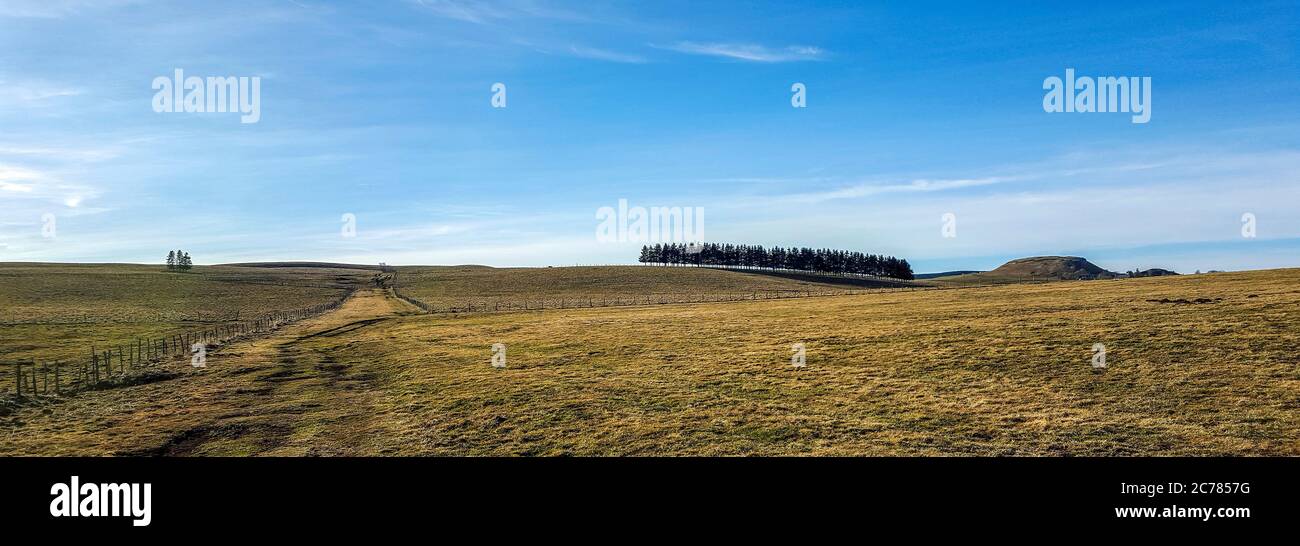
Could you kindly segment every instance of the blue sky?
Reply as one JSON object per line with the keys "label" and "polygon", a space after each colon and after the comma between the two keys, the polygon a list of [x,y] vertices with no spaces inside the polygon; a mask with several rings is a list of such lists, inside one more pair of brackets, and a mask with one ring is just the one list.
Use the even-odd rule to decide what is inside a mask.
{"label": "blue sky", "polygon": [[[1142,5],[1100,2],[1061,9],[1041,3],[785,3],[450,1],[332,2],[197,2],[9,0],[0,5],[0,261],[159,262],[169,248],[185,248],[198,263],[292,259],[417,264],[559,265],[634,262],[640,243],[601,243],[595,237],[597,209],[627,199],[632,205],[703,207],[707,240],[843,248],[908,257],[918,272],[991,268],[1010,258],[1047,254],[1080,254],[1109,269],[1164,267],[1182,271],[1300,266],[1300,8],[1293,2]],[[243,125],[236,114],[157,113],[150,82],[179,68],[188,75],[261,77],[260,121]],[[1042,81],[1069,68],[1088,76],[1151,77],[1151,121],[1136,125],[1123,113],[1046,113]],[[806,84],[807,108],[791,107],[791,84]],[[491,107],[491,85],[507,85],[507,108]],[[957,215],[957,237],[941,237],[943,214]],[[1241,237],[1241,216],[1256,215],[1257,237]],[[341,237],[341,215],[356,215],[356,237]],[[45,213],[56,218],[55,237],[42,236]]]}

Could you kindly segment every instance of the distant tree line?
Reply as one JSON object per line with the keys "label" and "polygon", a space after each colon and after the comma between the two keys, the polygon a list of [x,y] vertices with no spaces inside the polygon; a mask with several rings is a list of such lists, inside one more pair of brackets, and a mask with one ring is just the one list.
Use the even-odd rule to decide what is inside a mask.
{"label": "distant tree line", "polygon": [[867,275],[912,280],[914,276],[911,266],[906,260],[893,257],[852,251],[826,249],[770,247],[766,248],[760,245],[747,245],[712,243],[658,243],[642,247],[639,262],[647,263],[686,265],[729,266]]}
{"label": "distant tree line", "polygon": [[1134,278],[1179,275],[1176,272],[1169,270],[1158,268],[1153,268],[1146,270],[1131,270],[1126,272],[1127,276]]}
{"label": "distant tree line", "polygon": [[187,271],[191,269],[193,265],[189,254],[180,250],[169,251],[166,261],[168,271]]}

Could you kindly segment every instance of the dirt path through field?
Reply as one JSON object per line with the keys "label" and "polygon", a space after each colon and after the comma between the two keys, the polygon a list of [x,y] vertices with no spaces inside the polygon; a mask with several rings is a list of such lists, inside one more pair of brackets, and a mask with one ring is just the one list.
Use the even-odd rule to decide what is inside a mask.
{"label": "dirt path through field", "polygon": [[361,362],[340,361],[333,351],[350,344],[349,334],[363,329],[384,327],[384,322],[419,311],[382,290],[359,291],[337,311],[285,327],[263,338],[237,342],[210,353],[204,370],[179,363],[166,364],[166,369],[180,371],[180,376],[146,384],[78,395],[58,404],[24,408],[11,417],[10,425],[0,429],[0,455],[343,455],[375,452],[367,442],[383,432],[374,412],[374,397],[380,395],[376,383],[382,379]]}

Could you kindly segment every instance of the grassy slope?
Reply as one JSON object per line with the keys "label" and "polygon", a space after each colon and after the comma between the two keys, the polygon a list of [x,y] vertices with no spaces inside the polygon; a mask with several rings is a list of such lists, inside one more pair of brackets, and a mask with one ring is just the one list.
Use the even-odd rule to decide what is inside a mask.
{"label": "grassy slope", "polygon": [[727,270],[749,275],[763,275],[790,280],[819,284],[832,285],[839,288],[857,288],[864,289],[887,288],[909,288],[919,286],[926,286],[926,284],[903,280],[878,277],[863,277],[825,273],[779,270],[755,269],[751,270],[733,269]]}
{"label": "grassy slope", "polygon": [[[395,424],[384,443],[399,451],[468,454],[1077,454],[1300,454],[1300,355],[1300,269],[1265,272],[867,295],[748,303],[649,307],[624,311],[563,311],[464,318],[408,319],[334,351],[340,360],[384,362],[381,377],[401,377],[382,387],[388,401],[379,405]],[[490,343],[506,343],[510,368],[498,371],[489,367]],[[1091,367],[1092,345],[1101,342],[1108,347],[1108,371],[1096,374]],[[807,345],[808,368],[796,371],[789,366],[791,343]],[[1181,305],[1146,301],[1160,299],[1223,298],[1218,303]]]}
{"label": "grassy slope", "polygon": [[[1300,454],[1300,356],[1300,270],[855,295],[823,298],[447,316],[395,315],[401,305],[374,295],[356,299],[345,311],[290,328],[279,337],[216,352],[205,371],[168,381],[76,397],[45,415],[30,407],[9,419],[12,434],[0,435],[0,453],[339,454],[738,454],[1225,455]],[[1099,374],[1091,368],[1091,346],[1099,341],[1109,348],[1109,369]],[[790,344],[807,344],[807,369],[790,368]],[[508,368],[491,368],[489,346],[507,344]],[[1210,303],[1181,304],[1147,300],[1197,300]]]}
{"label": "grassy slope", "polygon": [[1026,275],[1012,275],[1000,273],[993,271],[961,274],[923,279],[919,279],[918,282],[933,286],[946,287],[963,287],[1016,284],[1055,282],[1094,282],[1092,281],[1068,281],[1060,279],[1037,277]]}
{"label": "grassy slope", "polygon": [[160,266],[113,264],[7,264],[0,264],[0,364],[17,361],[86,358],[90,344],[126,343],[138,336],[158,336],[199,329],[239,317],[248,318],[276,310],[304,308],[339,296],[353,271],[314,269],[286,269],[274,270],[231,267],[196,267],[189,273],[168,273]]}
{"label": "grassy slope", "polygon": [[854,288],[839,284],[790,279],[767,275],[693,267],[611,266],[545,268],[492,268],[480,266],[453,266],[449,267],[403,267],[399,273],[399,284],[403,293],[436,306],[469,301],[490,301],[517,302],[526,298],[535,302],[544,298],[549,301],[627,297],[648,295],[687,298],[701,294],[729,294],[817,292],[841,291]]}

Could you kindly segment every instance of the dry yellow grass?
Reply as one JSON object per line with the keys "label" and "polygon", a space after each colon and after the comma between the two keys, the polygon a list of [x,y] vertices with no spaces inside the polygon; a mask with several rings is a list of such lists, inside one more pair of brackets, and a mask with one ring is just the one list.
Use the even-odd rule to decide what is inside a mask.
{"label": "dry yellow grass", "polygon": [[788,296],[816,293],[842,292],[859,288],[851,285],[833,283],[834,278],[823,282],[785,278],[757,273],[690,267],[634,266],[594,266],[551,268],[493,268],[481,266],[450,266],[446,267],[404,267],[399,270],[399,287],[402,293],[439,308],[469,304],[477,308],[485,303],[522,308],[525,301],[535,308],[544,304],[548,307],[601,306],[608,302],[627,301],[649,297],[654,301],[699,301],[712,298],[733,300],[751,296]]}
{"label": "dry yellow grass", "polygon": [[331,445],[348,439],[335,436],[316,442],[322,450],[311,451],[314,427],[302,422],[290,427],[283,418],[309,414],[334,424],[328,432],[337,432],[344,415],[366,418],[364,405],[357,400],[371,394],[365,389],[354,389],[350,383],[337,383],[338,373],[351,365],[333,363],[328,356],[315,353],[309,340],[343,336],[362,326],[414,311],[381,291],[368,290],[349,299],[340,310],[285,327],[265,337],[213,348],[206,368],[192,368],[185,359],[168,364],[165,369],[181,374],[177,377],[123,388],[84,393],[62,400],[47,398],[23,407],[8,419],[0,418],[0,453],[7,455],[113,455],[254,454],[301,437],[301,453],[336,454]]}
{"label": "dry yellow grass", "polygon": [[91,343],[105,349],[132,342],[137,337],[161,337],[255,317],[275,311],[305,308],[340,297],[347,288],[363,281],[361,272],[350,270],[293,268],[267,269],[221,266],[200,266],[187,273],[168,272],[161,266],[118,264],[60,264],[0,263],[0,363],[87,359]]}
{"label": "dry yellow grass", "polygon": [[[416,314],[380,292],[363,293],[338,312],[287,328],[274,337],[225,348],[211,356],[208,369],[181,378],[81,396],[54,406],[22,409],[4,422],[0,453],[7,454],[562,455],[1296,455],[1300,447],[1300,269],[1257,272],[857,295],[787,300],[441,316]],[[1109,367],[1101,374],[1090,366],[1094,342],[1107,345]],[[507,368],[492,368],[490,345],[507,344]],[[792,343],[807,347],[807,368],[790,367]]]}

